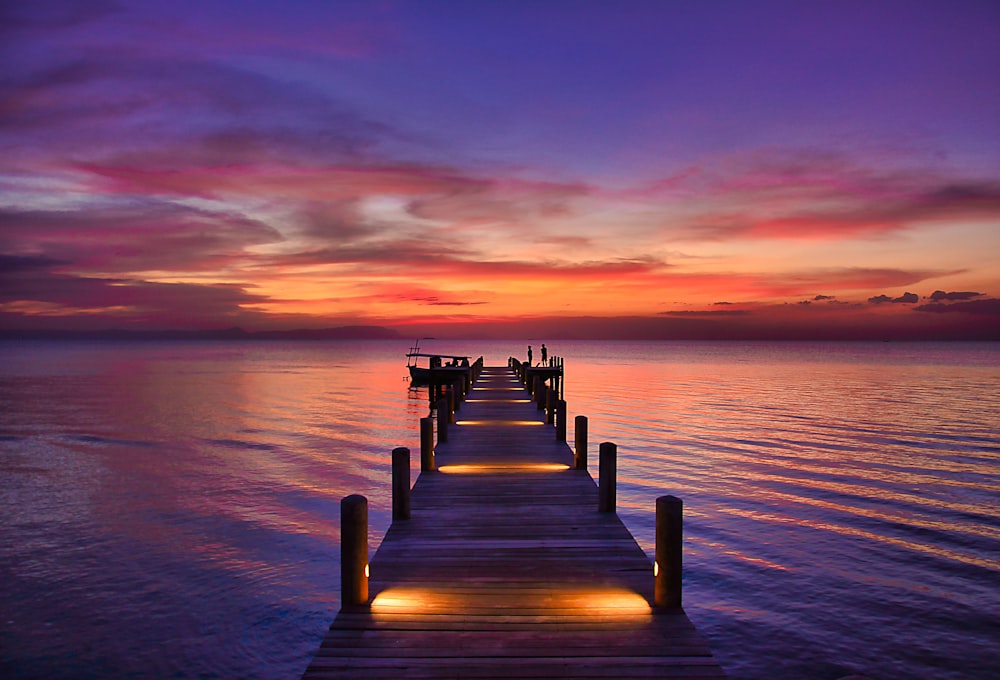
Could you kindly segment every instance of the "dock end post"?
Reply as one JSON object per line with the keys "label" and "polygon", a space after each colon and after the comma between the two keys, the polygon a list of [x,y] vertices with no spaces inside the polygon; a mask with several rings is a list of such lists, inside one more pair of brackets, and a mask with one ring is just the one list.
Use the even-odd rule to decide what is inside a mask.
{"label": "dock end post", "polygon": [[559,399],[556,405],[556,440],[560,442],[565,442],[567,438],[567,405],[565,400]]}
{"label": "dock end post", "polygon": [[421,467],[421,471],[424,472],[434,471],[436,467],[434,455],[434,438],[433,419],[429,417],[420,418]]}
{"label": "dock end post", "polygon": [[575,419],[575,469],[582,470],[586,470],[588,463],[588,454],[587,450],[588,446],[588,420],[586,416],[578,415]]}
{"label": "dock end post", "polygon": [[438,434],[438,442],[443,443],[448,441],[448,426],[450,418],[448,411],[448,403],[447,399],[441,398],[436,403]]}
{"label": "dock end post", "polygon": [[610,442],[602,442],[599,447],[599,512],[616,513],[616,487],[617,465],[617,445]]}
{"label": "dock end post", "polygon": [[343,606],[354,607],[367,605],[369,597],[368,586],[369,573],[368,558],[368,502],[366,497],[355,494],[343,498],[341,502],[341,572],[342,602]]}
{"label": "dock end post", "polygon": [[392,521],[409,519],[411,513],[410,490],[410,463],[411,453],[408,447],[397,447],[392,452]]}
{"label": "dock end post", "polygon": [[681,609],[682,574],[683,512],[683,503],[681,499],[671,495],[666,495],[656,498],[655,558],[654,567],[654,604],[657,608],[670,609]]}

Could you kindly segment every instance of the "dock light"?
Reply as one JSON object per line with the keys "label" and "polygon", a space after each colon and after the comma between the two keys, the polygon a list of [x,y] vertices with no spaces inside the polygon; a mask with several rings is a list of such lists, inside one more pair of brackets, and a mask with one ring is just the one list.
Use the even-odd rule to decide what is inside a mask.
{"label": "dock light", "polygon": [[364,568],[364,572],[365,578],[370,578],[370,565],[366,563]]}
{"label": "dock light", "polygon": [[514,612],[521,609],[546,609],[569,610],[581,614],[616,618],[621,621],[646,622],[652,611],[646,599],[638,593],[622,587],[580,584],[561,588],[546,587],[542,596],[533,587],[526,590],[512,589],[505,593],[502,604],[498,604],[495,594],[468,592],[456,593],[431,587],[409,586],[392,586],[377,594],[371,604],[372,613],[377,617],[414,613],[436,613],[447,614],[468,608],[485,608],[507,610]]}
{"label": "dock light", "polygon": [[475,426],[489,425],[500,426],[538,426],[546,424],[540,421],[526,421],[504,420],[463,420],[455,422],[456,425]]}
{"label": "dock light", "polygon": [[532,399],[467,399],[465,403],[530,403]]}
{"label": "dock light", "polygon": [[480,464],[458,464],[439,466],[437,471],[447,474],[486,474],[532,472],[556,472],[568,470],[569,466],[564,464],[548,463],[484,463]]}
{"label": "dock light", "polygon": [[658,562],[654,561],[654,577],[658,576],[659,574],[659,566]]}

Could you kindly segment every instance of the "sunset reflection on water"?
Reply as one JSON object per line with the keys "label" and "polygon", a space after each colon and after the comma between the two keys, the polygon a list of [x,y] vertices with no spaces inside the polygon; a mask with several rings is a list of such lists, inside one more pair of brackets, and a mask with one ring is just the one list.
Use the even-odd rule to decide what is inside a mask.
{"label": "sunset reflection on water", "polygon": [[[1,373],[0,490],[5,520],[2,633],[23,662],[57,677],[67,658],[117,676],[153,668],[162,677],[195,668],[221,676],[272,677],[299,673],[339,607],[339,501],[354,492],[369,497],[371,553],[390,524],[390,451],[399,445],[411,448],[411,480],[419,476],[419,419],[429,414],[427,392],[407,383],[403,343],[178,343],[38,345],[9,348]],[[732,677],[804,676],[850,649],[851,669],[871,669],[875,677],[928,675],[921,645],[935,639],[936,677],[977,677],[967,666],[988,669],[991,634],[1000,624],[996,584],[1000,488],[1000,357],[995,346],[774,343],[597,343],[548,341],[552,352],[565,358],[570,444],[574,416],[588,415],[594,477],[598,442],[618,444],[618,512],[648,555],[653,553],[655,497],[670,493],[685,500],[685,608]],[[454,351],[480,350],[489,364],[505,364],[522,343],[457,343]]]}

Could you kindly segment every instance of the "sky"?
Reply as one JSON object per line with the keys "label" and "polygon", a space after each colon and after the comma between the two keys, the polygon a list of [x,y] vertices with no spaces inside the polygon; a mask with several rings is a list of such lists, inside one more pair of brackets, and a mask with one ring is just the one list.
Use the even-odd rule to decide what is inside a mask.
{"label": "sky", "polygon": [[223,1],[37,0],[0,3],[0,329],[284,329],[378,324],[408,336],[495,337],[1000,339],[1000,4],[992,0],[686,1]]}

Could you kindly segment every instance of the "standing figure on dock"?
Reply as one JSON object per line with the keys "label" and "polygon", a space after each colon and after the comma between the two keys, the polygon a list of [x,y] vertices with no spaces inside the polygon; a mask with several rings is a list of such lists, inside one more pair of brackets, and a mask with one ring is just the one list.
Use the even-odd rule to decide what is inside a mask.
{"label": "standing figure on dock", "polygon": [[543,343],[541,347],[541,363],[543,366],[547,365],[547,349],[545,344]]}
{"label": "standing figure on dock", "polygon": [[527,352],[527,361],[529,368],[532,364],[533,353],[532,346],[528,345]]}

